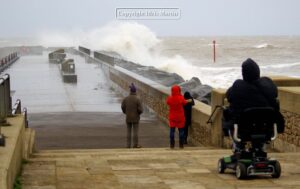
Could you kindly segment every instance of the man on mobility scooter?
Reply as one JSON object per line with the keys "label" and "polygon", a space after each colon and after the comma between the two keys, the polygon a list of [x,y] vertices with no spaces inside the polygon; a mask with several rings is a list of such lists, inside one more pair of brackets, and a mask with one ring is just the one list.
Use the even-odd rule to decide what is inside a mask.
{"label": "man on mobility scooter", "polygon": [[[269,159],[263,149],[264,145],[277,137],[277,133],[282,133],[284,130],[284,120],[279,110],[279,104],[277,100],[278,91],[276,85],[268,77],[260,77],[260,70],[258,65],[251,59],[247,59],[242,65],[242,72],[243,80],[240,79],[236,80],[228,90],[226,94],[228,101],[230,104],[228,108],[223,111],[223,125],[222,125],[225,136],[231,137],[233,141],[234,154],[231,156],[221,158],[218,163],[218,169],[219,173],[224,173],[225,169],[228,168],[236,170],[236,175],[238,179],[242,179],[248,176],[259,175],[270,175],[275,178],[279,178],[281,173],[281,168],[278,161]],[[246,142],[252,146],[250,147],[245,147]]]}

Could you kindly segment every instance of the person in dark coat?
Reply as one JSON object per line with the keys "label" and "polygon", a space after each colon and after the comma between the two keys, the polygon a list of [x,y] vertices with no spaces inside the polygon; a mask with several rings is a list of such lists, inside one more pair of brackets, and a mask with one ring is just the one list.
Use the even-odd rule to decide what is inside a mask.
{"label": "person in dark coat", "polygon": [[191,125],[192,113],[192,106],[194,106],[195,105],[194,100],[190,93],[187,90],[184,94],[184,98],[185,100],[189,100],[190,98],[191,102],[186,104],[184,107],[185,120],[184,133],[184,144],[187,144],[188,130]]}
{"label": "person in dark coat", "polygon": [[136,88],[134,84],[132,83],[129,88],[130,88],[130,93],[122,102],[121,108],[124,114],[126,114],[127,134],[127,148],[131,148],[131,134],[133,129],[133,148],[139,148],[141,147],[138,142],[138,138],[139,124],[140,116],[143,112],[143,109],[142,104],[139,98],[137,97],[136,92]]}
{"label": "person in dark coat", "polygon": [[248,58],[247,60],[243,62],[242,67],[242,72],[243,80],[239,79],[235,81],[231,87],[227,90],[226,95],[227,99],[230,104],[229,109],[230,114],[235,117],[239,115],[243,111],[248,108],[253,107],[271,107],[279,111],[279,107],[277,101],[278,92],[277,87],[270,78],[266,77],[260,77],[260,70],[258,65],[252,59]]}
{"label": "person in dark coat", "polygon": [[[239,79],[234,82],[232,86],[228,89],[226,95],[229,103],[230,103],[229,107],[224,115],[226,121],[223,125],[223,130],[232,130],[233,124],[235,120],[245,109],[253,107],[271,107],[279,113],[279,104],[277,101],[278,92],[277,87],[270,78],[266,77],[260,77],[260,71],[259,67],[256,62],[249,58],[243,62],[242,67],[242,72],[243,80]],[[239,148],[243,148],[243,144],[237,144]]]}

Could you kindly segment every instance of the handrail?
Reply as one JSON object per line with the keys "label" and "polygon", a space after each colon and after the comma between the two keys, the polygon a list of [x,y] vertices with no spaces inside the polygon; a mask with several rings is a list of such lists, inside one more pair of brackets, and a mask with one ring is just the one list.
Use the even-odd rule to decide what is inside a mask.
{"label": "handrail", "polygon": [[25,120],[25,128],[28,128],[28,122],[27,109],[25,106],[23,109],[23,113]]}
{"label": "handrail", "polygon": [[217,109],[220,108],[223,110],[225,109],[224,106],[218,105],[217,105],[210,116],[207,122],[206,121],[207,124],[212,123],[213,123],[212,118],[214,115]]}
{"label": "handrail", "polygon": [[278,135],[277,126],[277,125],[275,122],[273,127],[274,131],[274,136],[272,137],[271,138],[272,141],[276,139]]}
{"label": "handrail", "polygon": [[0,78],[0,86],[3,82],[4,84],[5,79],[4,78]]}
{"label": "handrail", "polygon": [[238,136],[238,125],[236,124],[234,124],[234,133],[233,137],[235,141],[240,142],[241,142],[241,140]]}
{"label": "handrail", "polygon": [[9,77],[9,74],[4,74],[0,79],[0,85],[5,82],[5,80],[9,79],[10,75]]}
{"label": "handrail", "polygon": [[14,106],[12,110],[12,114],[14,115],[19,114],[21,114],[21,100],[19,99],[17,99],[16,104],[15,102]]}

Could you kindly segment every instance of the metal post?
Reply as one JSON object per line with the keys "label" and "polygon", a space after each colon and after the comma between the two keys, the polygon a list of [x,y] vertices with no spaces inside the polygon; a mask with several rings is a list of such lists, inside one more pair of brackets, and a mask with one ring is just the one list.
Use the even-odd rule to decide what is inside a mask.
{"label": "metal post", "polygon": [[213,40],[213,59],[215,63],[216,61],[216,50],[215,45],[216,47],[216,42],[217,41]]}
{"label": "metal post", "polygon": [[25,128],[28,128],[28,119],[27,112],[27,108],[23,108],[23,112],[25,119]]}
{"label": "metal post", "polygon": [[21,110],[21,100],[19,99],[17,99],[16,103],[15,103],[13,108],[12,111],[12,115],[21,114],[22,113]]}
{"label": "metal post", "polygon": [[5,95],[5,88],[4,84],[5,80],[2,78],[0,78],[0,125],[5,125],[6,123],[7,112],[6,110]]}
{"label": "metal post", "polygon": [[1,127],[2,125],[6,125],[7,123],[6,119],[7,115],[6,108],[5,106],[6,106],[4,95],[5,97],[5,87],[4,82],[5,84],[5,80],[4,78],[0,78],[0,146],[5,146],[5,138],[3,134],[1,134]]}
{"label": "metal post", "polygon": [[4,84],[5,90],[5,97],[4,97],[6,105],[6,115],[8,116],[12,116],[12,102],[10,88],[10,78],[9,74],[5,74],[4,77],[6,77],[5,80]]}

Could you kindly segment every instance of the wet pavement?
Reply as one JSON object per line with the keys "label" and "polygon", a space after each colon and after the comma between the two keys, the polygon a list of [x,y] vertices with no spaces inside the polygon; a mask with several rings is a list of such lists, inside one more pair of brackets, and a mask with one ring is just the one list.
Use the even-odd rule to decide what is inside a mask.
{"label": "wet pavement", "polygon": [[[30,126],[34,128],[36,132],[35,146],[37,150],[48,149],[78,149],[121,148],[125,148],[126,144],[126,134],[127,130],[125,122],[125,117],[122,113],[88,112],[63,112],[59,113],[51,113],[31,114],[29,117]],[[139,129],[139,143],[143,148],[164,147],[169,146],[168,131],[167,127],[152,114],[146,113],[141,117]]]}
{"label": "wet pavement", "polygon": [[[68,83],[64,83],[60,71],[60,65],[48,62],[48,52],[44,52],[42,56],[23,56],[6,71],[11,76],[11,86],[13,102],[20,98],[22,102],[22,107],[27,107],[28,111],[29,127],[35,128],[36,134],[35,144],[37,149],[70,149],[121,148],[125,147],[126,136],[125,115],[121,113],[121,103],[122,97],[112,90],[106,77],[99,64],[95,63],[87,63],[84,57],[77,55],[67,54],[67,58],[73,58],[74,60],[77,77],[77,83],[73,84]],[[164,147],[168,146],[168,128],[151,113],[144,113],[141,118],[140,129],[140,144],[144,147]]]}
{"label": "wet pavement", "polygon": [[11,75],[11,90],[15,91],[13,94],[13,102],[18,98],[22,100],[22,106],[27,108],[29,113],[54,112],[75,112],[79,111],[98,112],[120,112],[120,104],[119,106],[120,97],[111,90],[107,80],[103,72],[98,64],[86,63],[84,58],[77,55],[67,54],[67,58],[73,58],[75,63],[78,80],[76,84],[64,83],[60,72],[59,64],[48,63],[48,52],[44,52],[43,56],[23,56],[5,72]]}

